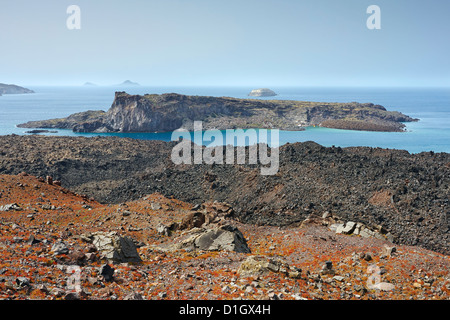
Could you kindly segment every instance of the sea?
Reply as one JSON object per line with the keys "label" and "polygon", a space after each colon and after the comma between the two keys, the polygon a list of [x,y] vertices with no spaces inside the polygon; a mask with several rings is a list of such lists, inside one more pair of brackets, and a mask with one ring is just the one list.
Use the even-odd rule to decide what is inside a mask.
{"label": "sea", "polygon": [[[414,118],[419,118],[418,122],[405,123],[406,132],[376,132],[345,130],[316,127],[308,127],[303,131],[279,131],[279,145],[298,142],[312,141],[327,147],[334,146],[339,147],[364,146],[406,150],[411,153],[430,152],[450,152],[450,88],[403,88],[331,87],[271,87],[278,95],[274,97],[256,99],[270,99],[327,102],[355,102],[380,104],[388,110],[401,112]],[[73,113],[91,110],[109,110],[116,91],[124,91],[130,94],[165,93],[222,97],[249,98],[247,93],[256,88],[244,87],[158,87],[141,86],[123,87],[100,86],[25,86],[35,91],[35,94],[0,95],[0,135],[27,135],[30,129],[19,128],[15,125],[34,120],[43,120],[66,117]],[[70,130],[53,129],[57,133],[45,133],[41,135],[68,136],[115,136],[139,139],[171,141],[172,132],[156,133],[75,133]]]}

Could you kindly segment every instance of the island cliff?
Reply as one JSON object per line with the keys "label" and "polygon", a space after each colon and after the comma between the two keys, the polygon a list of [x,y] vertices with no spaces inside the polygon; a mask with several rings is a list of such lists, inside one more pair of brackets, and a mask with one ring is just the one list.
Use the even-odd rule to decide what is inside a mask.
{"label": "island cliff", "polygon": [[124,92],[116,92],[111,108],[107,112],[101,111],[88,111],[74,114],[66,118],[38,121],[33,121],[17,125],[24,128],[50,128],[71,129],[76,132],[167,132],[182,128],[193,130],[193,121],[203,121],[203,129],[210,129],[260,128],[269,129],[292,130],[303,130],[305,126],[322,125],[327,127],[374,131],[403,131],[405,126],[403,122],[418,121],[399,112],[387,111],[384,107],[370,103],[329,103],[283,100],[270,100],[242,99],[226,97],[191,96],[173,93],[161,94],[131,95]]}

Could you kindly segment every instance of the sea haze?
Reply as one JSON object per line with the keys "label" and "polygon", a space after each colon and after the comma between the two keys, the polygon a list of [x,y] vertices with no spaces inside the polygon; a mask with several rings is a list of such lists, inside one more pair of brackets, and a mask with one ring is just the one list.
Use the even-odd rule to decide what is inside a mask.
{"label": "sea haze", "polygon": [[[450,152],[450,88],[359,88],[271,87],[279,96],[259,99],[274,99],[331,102],[369,102],[382,105],[388,110],[401,112],[415,118],[420,118],[420,122],[406,123],[407,132],[400,133],[355,131],[310,127],[303,131],[280,131],[280,144],[308,141],[314,141],[325,146],[365,146],[407,150],[412,153],[427,151],[442,152]],[[144,86],[128,87],[85,86],[73,87],[47,87],[29,86],[36,94],[4,95],[0,97],[0,135],[17,134],[22,135],[30,129],[16,128],[17,124],[35,120],[42,120],[65,117],[73,113],[91,110],[108,110],[112,103],[115,91],[125,91],[131,94],[162,93],[177,93],[190,95],[227,96],[239,98],[248,98],[248,93],[255,88],[245,87],[148,87]],[[170,141],[172,133],[132,133],[110,134],[84,134],[58,129],[58,133],[45,134],[50,135],[85,136],[110,135],[143,139]]]}

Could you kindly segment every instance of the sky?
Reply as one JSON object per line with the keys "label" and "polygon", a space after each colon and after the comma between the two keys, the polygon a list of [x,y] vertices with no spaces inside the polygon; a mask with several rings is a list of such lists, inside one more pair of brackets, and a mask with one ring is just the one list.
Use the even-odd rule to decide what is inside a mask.
{"label": "sky", "polygon": [[[290,86],[450,86],[450,17],[450,0],[186,0],[38,0],[0,0],[0,83],[14,83],[20,85],[79,85],[90,82],[100,85],[112,85],[128,80],[151,86],[248,86],[255,87]],[[380,29],[369,29],[366,23],[371,15],[366,12],[370,4],[380,7]],[[80,29],[69,29],[67,7],[77,5],[80,9]]]}

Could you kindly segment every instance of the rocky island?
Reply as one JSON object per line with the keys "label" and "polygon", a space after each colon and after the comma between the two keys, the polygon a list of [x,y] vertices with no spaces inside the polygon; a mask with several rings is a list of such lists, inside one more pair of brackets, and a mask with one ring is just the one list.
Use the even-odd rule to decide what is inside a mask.
{"label": "rocky island", "polygon": [[262,88],[260,89],[256,89],[252,90],[249,94],[249,96],[262,97],[276,96],[277,94],[273,91],[267,88]]}
{"label": "rocky island", "polygon": [[26,88],[11,84],[6,84],[0,83],[0,96],[3,94],[19,94],[34,93],[34,91]]}
{"label": "rocky island", "polygon": [[253,128],[289,130],[303,130],[308,126],[324,126],[332,128],[342,128],[354,130],[385,131],[398,132],[403,131],[405,126],[403,122],[418,121],[397,111],[388,111],[382,106],[369,103],[329,103],[283,100],[270,100],[242,99],[227,97],[191,96],[172,93],[161,94],[131,95],[125,92],[116,92],[111,108],[107,111],[87,111],[71,115],[65,118],[29,122],[17,125],[23,128],[48,128],[71,129],[75,132],[92,132],[96,133],[111,132],[167,132],[182,128],[193,130],[193,121],[203,121],[203,129],[218,129],[222,130],[240,128],[244,129]]}

